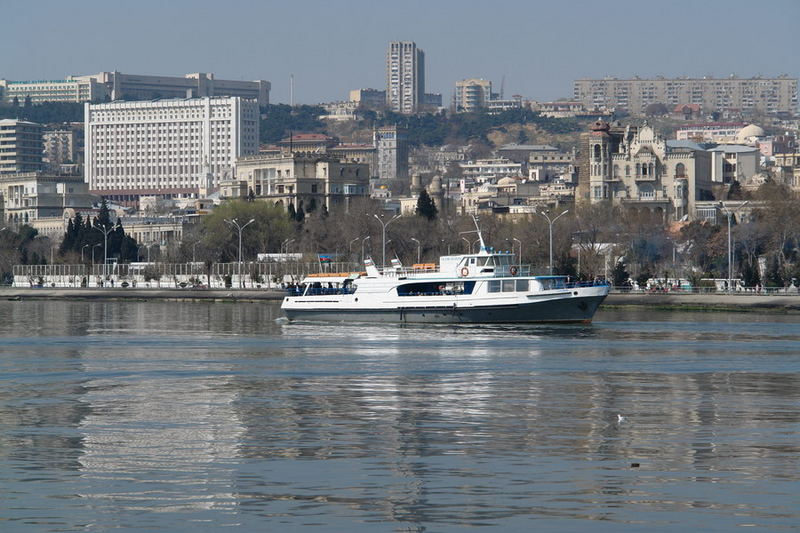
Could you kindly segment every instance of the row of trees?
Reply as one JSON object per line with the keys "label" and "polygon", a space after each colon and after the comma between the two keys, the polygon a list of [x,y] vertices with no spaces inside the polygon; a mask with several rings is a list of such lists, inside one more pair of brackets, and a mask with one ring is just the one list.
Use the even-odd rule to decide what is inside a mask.
{"label": "row of trees", "polygon": [[[697,220],[679,229],[665,227],[660,216],[644,211],[618,208],[605,204],[575,206],[553,224],[553,264],[555,273],[586,278],[608,276],[620,283],[629,277],[641,280],[653,277],[690,279],[695,286],[701,277],[728,278],[728,232],[725,218],[714,224]],[[291,252],[336,254],[343,261],[361,262],[366,255],[378,260],[382,249],[382,226],[374,217],[389,221],[379,202],[363,199],[328,210],[321,206],[293,211],[261,201],[226,202],[185,232],[183,241],[167,245],[162,261],[236,262],[239,249],[238,234],[231,221],[243,224],[253,220],[242,233],[242,258],[249,262],[259,253]],[[742,277],[746,285],[784,286],[800,276],[800,199],[784,186],[769,182],[753,196],[754,209],[747,223],[733,225],[731,235],[734,259],[734,277]],[[405,264],[436,261],[439,256],[478,250],[472,217],[440,212],[425,192],[417,201],[416,216],[403,216],[387,225],[387,258],[397,257]],[[533,214],[526,217],[482,216],[480,224],[486,243],[500,250],[513,250],[525,264],[531,264],[537,272],[546,272],[549,261],[549,224],[545,217]],[[120,221],[112,222],[105,204],[96,218],[90,221],[78,216],[71,220],[55,261],[78,263],[81,253],[102,244],[105,232],[108,236],[108,255],[124,262],[138,259],[136,242],[126,235]],[[0,246],[5,249],[3,270],[9,273],[11,264],[48,262],[52,253],[48,239],[37,237],[35,230],[23,226],[16,230],[0,231]]]}
{"label": "row of trees", "polygon": [[[101,247],[100,252],[105,253],[108,258],[114,258],[121,262],[137,261],[139,256],[138,244],[135,239],[125,233],[121,220],[112,221],[107,203],[104,199],[97,216],[92,219],[84,219],[79,212],[73,218],[69,220],[64,237],[59,248],[59,256],[67,262],[77,262],[78,256],[83,263],[93,256],[95,247]],[[89,250],[89,255],[85,254],[86,250]]]}
{"label": "row of trees", "polygon": [[84,121],[84,109],[83,104],[79,103],[65,102],[47,102],[32,104],[23,102],[21,105],[0,106],[0,119],[14,119],[25,120],[45,124],[49,123],[80,122]]}

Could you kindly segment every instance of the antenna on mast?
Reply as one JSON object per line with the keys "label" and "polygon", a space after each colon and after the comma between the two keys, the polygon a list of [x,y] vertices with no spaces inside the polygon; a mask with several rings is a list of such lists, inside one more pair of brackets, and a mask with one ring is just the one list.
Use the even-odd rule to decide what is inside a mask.
{"label": "antenna on mast", "polygon": [[504,98],[504,92],[505,78],[505,74],[504,74],[501,79],[501,83],[500,87],[499,96],[500,100],[503,100]]}
{"label": "antenna on mast", "polygon": [[289,78],[290,86],[290,107],[293,107],[293,74],[290,74]]}

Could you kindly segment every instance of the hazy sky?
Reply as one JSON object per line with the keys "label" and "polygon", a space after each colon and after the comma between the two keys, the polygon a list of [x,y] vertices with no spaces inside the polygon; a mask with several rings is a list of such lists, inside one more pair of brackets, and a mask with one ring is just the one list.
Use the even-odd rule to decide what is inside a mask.
{"label": "hazy sky", "polygon": [[497,88],[505,75],[505,95],[518,94],[541,100],[572,96],[572,80],[580,77],[682,75],[800,76],[800,0],[667,0],[455,1],[417,0],[379,1],[131,0],[79,1],[0,0],[0,78],[15,80],[62,78],[66,75],[116,70],[133,74],[181,75],[192,72],[213,72],[218,78],[271,80],[273,102],[289,102],[289,73],[294,73],[295,102],[310,103],[347,99],[348,89],[363,87],[385,88],[384,66],[387,43],[392,40],[414,40],[426,53],[427,92],[441,92],[448,103],[456,80],[468,77],[490,78]]}

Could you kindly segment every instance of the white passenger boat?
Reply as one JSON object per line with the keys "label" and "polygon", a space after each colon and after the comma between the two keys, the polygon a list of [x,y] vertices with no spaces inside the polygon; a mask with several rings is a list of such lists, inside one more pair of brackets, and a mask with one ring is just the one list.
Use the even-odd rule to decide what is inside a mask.
{"label": "white passenger boat", "polygon": [[480,253],[442,256],[438,264],[416,264],[410,267],[395,264],[389,268],[379,269],[368,259],[365,272],[327,273],[309,275],[283,299],[282,308],[290,320],[352,321],[410,323],[513,323],[590,322],[596,310],[608,293],[609,287],[605,282],[576,283],[563,276],[546,276],[530,275],[529,269],[517,263],[513,254],[493,251],[485,246],[481,237]]}

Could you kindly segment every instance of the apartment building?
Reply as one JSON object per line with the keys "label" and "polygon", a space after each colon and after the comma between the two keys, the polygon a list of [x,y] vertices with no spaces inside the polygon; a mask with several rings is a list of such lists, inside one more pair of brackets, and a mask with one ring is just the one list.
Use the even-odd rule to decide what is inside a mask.
{"label": "apartment building", "polygon": [[168,198],[193,197],[205,190],[218,187],[221,180],[233,176],[237,158],[258,152],[259,134],[259,110],[256,101],[233,97],[207,98],[85,104],[85,177],[91,191],[125,205],[135,205],[142,194]]}
{"label": "apartment building", "polygon": [[405,129],[395,126],[384,126],[374,131],[374,144],[376,151],[376,162],[377,178],[382,179],[409,179],[409,149],[407,133]]}
{"label": "apartment building", "polygon": [[492,85],[491,81],[480,78],[470,78],[456,81],[454,101],[455,112],[476,112],[487,107],[489,101],[492,100]]}
{"label": "apartment building", "polygon": [[414,42],[402,41],[394,41],[389,44],[386,61],[386,104],[389,110],[400,113],[409,114],[416,112],[425,102],[425,54]]}
{"label": "apartment building", "polygon": [[43,164],[49,170],[53,172],[59,172],[62,165],[69,164],[74,164],[78,162],[78,143],[77,132],[73,130],[66,129],[62,130],[48,130],[43,133],[43,139],[44,151]]}
{"label": "apartment building", "polygon": [[645,79],[636,77],[631,79],[606,78],[600,79],[581,79],[574,81],[573,98],[590,108],[624,109],[633,114],[643,114],[648,105],[658,103],[672,107],[683,104],[698,105],[705,111],[739,110],[743,112],[782,113],[795,113],[797,109],[797,95],[798,79],[780,76],[775,78],[709,78],[657,78]]}
{"label": "apartment building", "polygon": [[43,143],[42,138],[42,126],[36,123],[12,119],[1,119],[0,124],[0,174],[27,172],[39,171],[42,167]]}

